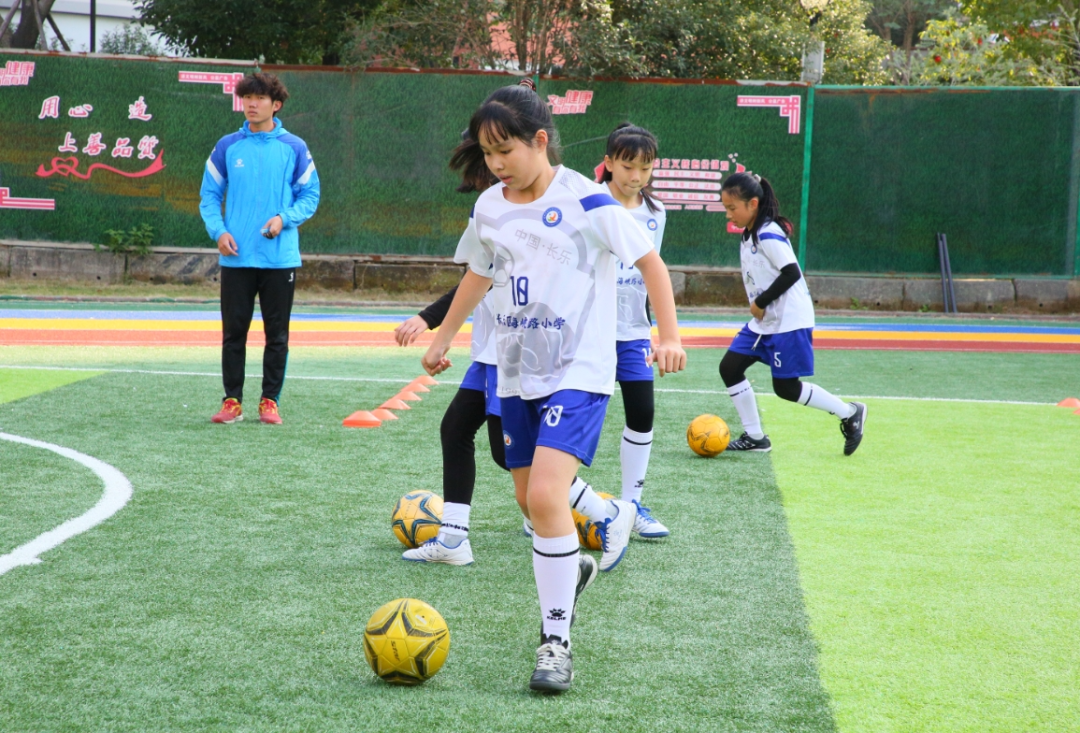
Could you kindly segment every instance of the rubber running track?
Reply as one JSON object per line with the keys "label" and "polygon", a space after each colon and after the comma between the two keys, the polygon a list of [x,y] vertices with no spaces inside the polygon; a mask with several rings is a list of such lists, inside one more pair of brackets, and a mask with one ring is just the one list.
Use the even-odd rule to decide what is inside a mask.
{"label": "rubber running track", "polygon": [[[0,345],[135,346],[221,346],[221,323],[217,312],[188,310],[0,308]],[[883,323],[821,323],[814,331],[814,346],[821,349],[852,349],[1053,353],[1080,353],[1080,326],[1058,324],[1004,325],[981,323],[939,323],[890,321]],[[296,346],[393,346],[393,329],[405,317],[373,313],[293,313],[290,330],[290,344]],[[745,322],[739,321],[703,321],[686,319],[679,324],[685,347],[726,347]],[[256,316],[249,337],[249,346],[258,347],[264,344],[260,320]],[[467,324],[453,343],[458,346],[468,346],[471,326]],[[430,344],[432,333],[424,333],[415,345]]]}

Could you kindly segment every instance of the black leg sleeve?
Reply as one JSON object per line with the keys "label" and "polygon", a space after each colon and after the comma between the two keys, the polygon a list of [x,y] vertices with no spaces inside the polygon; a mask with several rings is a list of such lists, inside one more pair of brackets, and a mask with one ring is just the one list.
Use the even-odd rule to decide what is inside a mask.
{"label": "black leg sleeve", "polygon": [[295,288],[295,269],[260,269],[259,297],[261,314],[263,318],[266,345],[264,350],[262,396],[278,402],[282,390],[286,372],[288,352],[289,325]]}
{"label": "black leg sleeve", "polygon": [[440,430],[443,458],[443,499],[454,503],[471,504],[476,475],[475,452],[475,435],[486,420],[484,393],[475,390],[459,389],[444,415]]}
{"label": "black leg sleeve", "polygon": [[619,382],[624,405],[626,425],[629,429],[641,433],[649,433],[653,428],[655,410],[654,393],[654,382],[647,381],[623,381]]}
{"label": "black leg sleeve", "polygon": [[501,416],[491,415],[487,415],[487,425],[491,454],[493,461],[501,468],[505,470],[509,470],[506,464],[505,453],[505,446],[501,420]]}
{"label": "black leg sleeve", "polygon": [[775,394],[785,400],[793,402],[798,402],[801,396],[802,390],[802,384],[798,377],[785,379],[773,378],[773,388]]}
{"label": "black leg sleeve", "polygon": [[728,350],[723,357],[719,366],[719,373],[726,387],[731,387],[740,383],[745,377],[746,370],[759,360],[755,357],[746,355]]}
{"label": "black leg sleeve", "polygon": [[220,303],[223,328],[222,355],[222,370],[225,398],[234,398],[242,402],[246,359],[246,343],[254,308],[254,302],[258,289],[256,268],[222,267],[220,271]]}

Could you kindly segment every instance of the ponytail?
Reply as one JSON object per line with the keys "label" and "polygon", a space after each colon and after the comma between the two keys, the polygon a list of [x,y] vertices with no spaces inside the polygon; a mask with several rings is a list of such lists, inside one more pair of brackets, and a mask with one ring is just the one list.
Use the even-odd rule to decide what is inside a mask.
{"label": "ponytail", "polygon": [[542,129],[548,134],[547,157],[553,166],[561,162],[558,132],[555,127],[548,107],[530,85],[523,82],[517,85],[502,87],[491,94],[473,115],[461,142],[454,151],[450,161],[450,167],[461,173],[463,182],[457,190],[485,190],[497,180],[487,167],[479,141],[481,131],[492,138],[502,140],[517,138],[529,145],[533,145],[537,133]]}
{"label": "ponytail", "polygon": [[730,175],[724,182],[722,186],[722,192],[727,192],[742,201],[747,202],[754,198],[758,198],[758,208],[753,224],[747,229],[757,243],[758,233],[767,221],[775,221],[789,237],[794,229],[791,222],[780,214],[779,203],[771,185],[766,178],[749,172],[741,172]]}
{"label": "ponytail", "polygon": [[[606,155],[612,160],[620,160],[632,161],[639,157],[645,162],[656,160],[658,147],[657,139],[650,131],[629,122],[622,122],[608,137]],[[647,184],[640,192],[650,212],[656,213],[661,208]],[[612,181],[612,173],[606,166],[601,165],[602,170],[598,182],[603,183]]]}

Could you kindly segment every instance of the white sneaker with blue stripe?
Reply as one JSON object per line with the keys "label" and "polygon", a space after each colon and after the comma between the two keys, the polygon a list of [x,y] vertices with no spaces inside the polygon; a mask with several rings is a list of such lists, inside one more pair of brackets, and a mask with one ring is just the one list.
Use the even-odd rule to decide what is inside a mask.
{"label": "white sneaker with blue stripe", "polygon": [[442,543],[435,537],[417,548],[405,551],[403,555],[403,559],[414,562],[442,563],[454,565],[467,565],[472,564],[474,560],[469,541],[466,537],[455,547],[450,547]]}
{"label": "white sneaker with blue stripe", "polygon": [[671,533],[668,529],[651,515],[649,508],[642,505],[636,499],[633,503],[637,511],[634,524],[633,531],[643,538],[649,539],[666,537]]}

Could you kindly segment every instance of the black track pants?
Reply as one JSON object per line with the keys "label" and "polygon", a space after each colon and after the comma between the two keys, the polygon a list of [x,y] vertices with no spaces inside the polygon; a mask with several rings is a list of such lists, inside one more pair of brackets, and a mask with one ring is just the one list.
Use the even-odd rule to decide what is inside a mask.
{"label": "black track pants", "polygon": [[222,371],[226,398],[234,398],[242,402],[246,359],[246,342],[253,315],[255,299],[257,295],[263,320],[266,343],[263,361],[262,396],[278,401],[283,386],[288,354],[289,323],[295,288],[295,269],[240,268],[223,267],[220,274],[221,294],[221,311],[223,326]]}
{"label": "black track pants", "polygon": [[444,415],[440,431],[443,459],[443,499],[450,502],[471,505],[476,475],[475,448],[475,436],[486,421],[492,458],[501,468],[506,469],[505,454],[500,416],[485,415],[485,398],[482,392],[469,389],[459,389]]}

